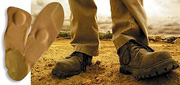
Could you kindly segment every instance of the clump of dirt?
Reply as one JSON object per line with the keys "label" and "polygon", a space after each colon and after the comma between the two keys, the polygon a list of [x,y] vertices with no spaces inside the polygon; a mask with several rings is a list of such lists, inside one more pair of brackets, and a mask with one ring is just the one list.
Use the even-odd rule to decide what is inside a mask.
{"label": "clump of dirt", "polygon": [[[116,53],[116,50],[111,40],[105,41],[100,41],[100,55],[93,58],[93,63],[92,65],[87,67],[87,71],[74,76],[63,79],[55,78],[52,76],[51,72],[54,67],[58,61],[64,58],[73,52],[73,48],[70,44],[70,40],[68,39],[64,39],[60,38],[62,39],[57,39],[51,46],[48,50],[40,59],[36,64],[32,70],[31,77],[31,81],[32,85],[92,85],[96,84],[105,85],[148,85],[176,85],[180,84],[180,68],[177,69],[172,72],[160,76],[142,80],[138,80],[133,77],[134,76],[128,75],[124,75],[120,73],[119,72],[119,66],[120,68],[119,62],[119,58]],[[162,42],[150,42],[150,47],[151,47],[155,50],[166,50],[170,52],[175,60],[178,61],[180,60],[180,44],[174,44]]]}

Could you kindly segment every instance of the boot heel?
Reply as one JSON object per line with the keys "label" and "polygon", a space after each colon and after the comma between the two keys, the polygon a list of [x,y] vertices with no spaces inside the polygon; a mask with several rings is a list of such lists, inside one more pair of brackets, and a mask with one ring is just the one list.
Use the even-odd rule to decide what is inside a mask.
{"label": "boot heel", "polygon": [[128,69],[127,67],[121,66],[120,67],[120,73],[127,75],[132,75],[132,74]]}

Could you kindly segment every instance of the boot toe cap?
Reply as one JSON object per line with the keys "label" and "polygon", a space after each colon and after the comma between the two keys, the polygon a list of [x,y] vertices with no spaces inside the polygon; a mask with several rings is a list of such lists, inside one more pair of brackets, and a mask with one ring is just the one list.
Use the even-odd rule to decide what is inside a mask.
{"label": "boot toe cap", "polygon": [[165,51],[160,51],[153,53],[151,56],[155,59],[157,59],[159,61],[167,59],[172,58],[172,57],[169,52]]}
{"label": "boot toe cap", "polygon": [[159,52],[154,52],[144,57],[143,58],[141,62],[141,66],[144,67],[151,66],[152,65],[156,65],[156,64],[167,60],[172,58],[172,57],[169,52],[165,51],[157,51]]}

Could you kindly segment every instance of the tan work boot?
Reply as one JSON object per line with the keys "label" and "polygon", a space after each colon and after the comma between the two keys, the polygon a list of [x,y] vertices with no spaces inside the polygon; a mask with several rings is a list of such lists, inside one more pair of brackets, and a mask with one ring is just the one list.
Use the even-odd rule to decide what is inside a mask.
{"label": "tan work boot", "polygon": [[151,48],[143,44],[137,42],[133,40],[131,40],[128,42],[122,47],[118,50],[118,54],[120,57],[119,56],[121,66],[120,67],[120,72],[127,75],[132,75],[139,79],[151,77],[160,75],[161,74],[166,73],[170,71],[179,67],[179,66],[175,60],[173,60],[169,52],[163,51],[154,52]]}
{"label": "tan work boot", "polygon": [[68,77],[79,74],[80,73],[83,71],[85,72],[86,71],[86,67],[87,65],[91,65],[92,63],[92,56],[87,55],[83,53],[77,52],[73,52],[70,56],[65,58],[65,59],[58,62],[55,67],[52,71],[52,74],[55,76],[62,78]]}

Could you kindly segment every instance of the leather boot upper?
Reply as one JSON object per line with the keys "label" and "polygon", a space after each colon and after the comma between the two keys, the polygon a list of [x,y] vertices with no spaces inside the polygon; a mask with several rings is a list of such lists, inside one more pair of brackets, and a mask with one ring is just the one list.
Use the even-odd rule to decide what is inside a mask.
{"label": "leather boot upper", "polygon": [[118,54],[120,57],[119,56],[120,60],[120,64],[122,65],[126,65],[137,69],[140,68],[144,68],[152,66],[164,60],[171,58],[171,56],[169,52],[163,51],[154,52],[154,50],[147,46],[141,43],[135,41],[135,40],[131,40],[128,42],[122,47],[118,50]]}
{"label": "leather boot upper", "polygon": [[86,66],[90,64],[91,64],[92,57],[88,55],[78,52],[76,52],[72,53],[69,57],[66,57],[66,58],[62,60],[57,63],[55,68],[53,69],[55,69],[62,72],[69,73],[78,72],[82,71],[86,71]]}

